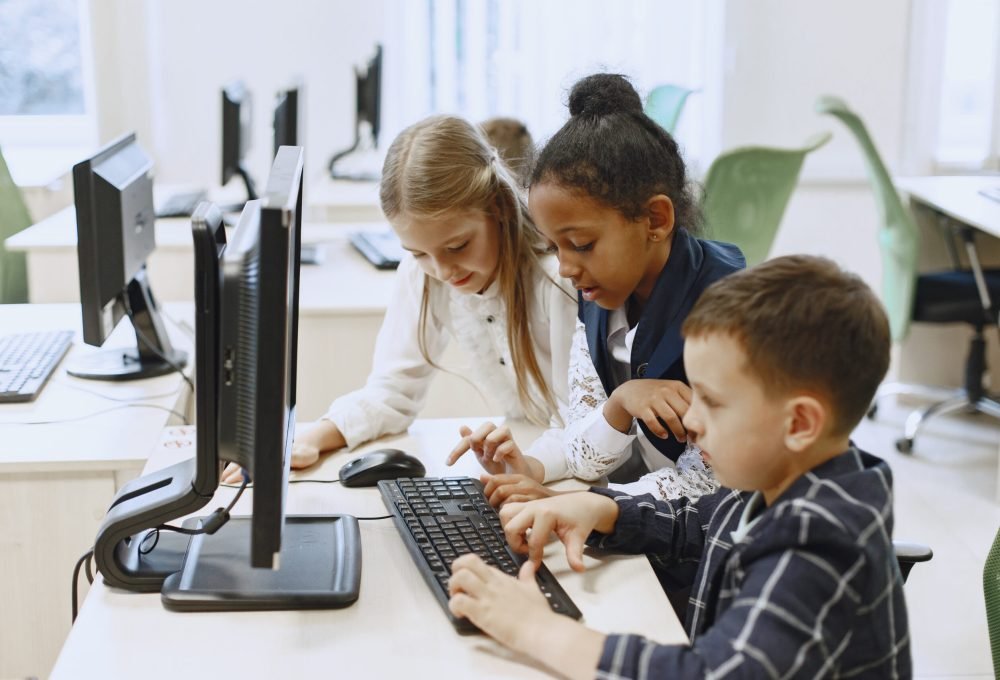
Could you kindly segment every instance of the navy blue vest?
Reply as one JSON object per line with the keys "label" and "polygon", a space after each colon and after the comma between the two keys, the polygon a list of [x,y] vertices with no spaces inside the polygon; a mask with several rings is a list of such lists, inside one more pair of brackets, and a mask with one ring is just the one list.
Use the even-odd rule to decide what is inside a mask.
{"label": "navy blue vest", "polygon": [[[680,228],[675,230],[670,256],[656,282],[639,320],[632,348],[630,378],[669,379],[687,382],[683,361],[683,342],[680,329],[690,310],[704,289],[717,280],[746,266],[745,258],[737,247],[731,244],[699,239]],[[607,346],[609,312],[592,302],[585,301],[578,294],[578,316],[585,325],[589,349],[596,370],[608,395],[617,387],[611,368],[613,360]],[[672,437],[662,439],[649,431],[641,420],[640,427],[658,450],[675,462],[686,446]]]}

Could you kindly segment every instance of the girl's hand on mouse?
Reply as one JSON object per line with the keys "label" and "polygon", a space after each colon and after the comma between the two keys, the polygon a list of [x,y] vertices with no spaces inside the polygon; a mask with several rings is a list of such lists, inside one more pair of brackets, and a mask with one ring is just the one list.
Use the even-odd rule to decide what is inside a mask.
{"label": "girl's hand on mouse", "polygon": [[633,418],[643,421],[652,433],[662,438],[667,438],[671,432],[679,441],[686,441],[686,431],[681,421],[690,406],[692,395],[690,387],[681,381],[671,380],[633,379],[624,383],[613,391],[603,410],[604,415],[610,425],[619,431],[626,432],[630,429]]}
{"label": "girl's hand on mouse", "polygon": [[467,451],[472,450],[481,466],[491,474],[509,473],[531,475],[532,470],[530,465],[515,442],[509,429],[506,425],[499,427],[489,421],[475,431],[463,425],[459,431],[462,438],[447,458],[446,464],[451,466]]}

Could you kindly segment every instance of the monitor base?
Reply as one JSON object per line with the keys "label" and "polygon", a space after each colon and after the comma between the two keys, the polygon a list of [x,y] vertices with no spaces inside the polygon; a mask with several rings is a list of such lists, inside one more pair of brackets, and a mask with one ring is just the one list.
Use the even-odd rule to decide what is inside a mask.
{"label": "monitor base", "polygon": [[[279,570],[255,569],[250,566],[250,517],[233,517],[213,535],[202,534],[191,537],[182,570],[166,578],[161,593],[161,600],[167,609],[178,611],[284,610],[338,608],[352,604],[359,597],[361,566],[361,544],[357,518],[347,515],[289,515],[285,519]],[[198,519],[185,521],[186,528],[198,528]]]}
{"label": "monitor base", "polygon": [[78,378],[108,381],[125,381],[149,378],[168,374],[187,364],[187,352],[174,349],[165,355],[171,363],[158,359],[141,358],[137,349],[120,348],[103,350],[76,360],[66,369],[68,374]]}

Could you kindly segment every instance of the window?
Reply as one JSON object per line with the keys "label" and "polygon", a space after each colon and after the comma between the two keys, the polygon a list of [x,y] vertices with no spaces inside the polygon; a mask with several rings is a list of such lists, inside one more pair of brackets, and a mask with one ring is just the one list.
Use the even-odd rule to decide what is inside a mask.
{"label": "window", "polygon": [[[704,53],[704,3],[685,0],[632,0],[614,4],[603,0],[424,0],[393,3],[388,29],[386,57],[390,92],[401,98],[396,107],[386,112],[386,126],[390,134],[431,113],[455,113],[477,122],[493,116],[513,115],[525,122],[536,141],[542,141],[556,131],[568,117],[566,102],[571,85],[579,78],[596,71],[620,72],[630,77],[642,96],[663,82],[703,89]],[[699,117],[689,110],[681,119],[681,134],[687,129],[694,140]],[[692,97],[687,106],[698,107],[698,97]]]}
{"label": "window", "polygon": [[0,0],[0,144],[7,146],[80,146],[92,144],[96,138],[96,118],[94,114],[86,0],[80,0]]}
{"label": "window", "polygon": [[910,93],[908,97],[908,142],[903,154],[911,160],[907,164],[907,172],[974,172],[1000,168],[1000,21],[1000,4],[994,0],[914,0],[912,8],[910,61]]}
{"label": "window", "polygon": [[1000,36],[1000,4],[992,0],[949,0],[946,12],[939,121],[936,157],[943,164],[971,167],[984,167],[991,162],[996,162],[996,148],[991,149],[991,141],[1000,125],[996,100],[998,77],[997,67]]}

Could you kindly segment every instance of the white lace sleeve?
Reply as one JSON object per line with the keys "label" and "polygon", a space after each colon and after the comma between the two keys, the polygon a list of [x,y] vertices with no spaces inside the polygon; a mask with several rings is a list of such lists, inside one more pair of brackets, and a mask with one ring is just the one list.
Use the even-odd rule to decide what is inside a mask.
{"label": "white lace sleeve", "polygon": [[564,441],[567,468],[572,475],[587,480],[596,480],[617,467],[630,452],[629,446],[635,438],[634,428],[628,433],[619,432],[609,425],[603,415],[603,405],[608,398],[592,361],[587,342],[585,326],[578,319],[570,353],[568,423]]}
{"label": "white lace sleeve", "polygon": [[667,467],[648,473],[635,482],[624,484],[608,484],[609,488],[618,490],[633,496],[645,494],[651,494],[658,499],[669,500],[685,497],[693,500],[701,496],[712,493],[718,489],[719,485],[710,467],[706,466],[701,456],[700,450],[696,445],[690,444],[677,460],[675,467]]}

